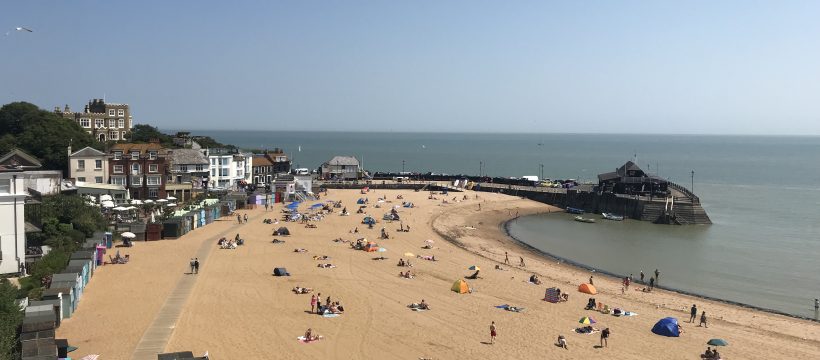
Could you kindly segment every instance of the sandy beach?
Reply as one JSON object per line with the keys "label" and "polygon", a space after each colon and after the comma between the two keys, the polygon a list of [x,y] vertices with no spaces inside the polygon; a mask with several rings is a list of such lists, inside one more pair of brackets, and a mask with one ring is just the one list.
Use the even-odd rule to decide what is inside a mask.
{"label": "sandy beach", "polygon": [[[587,281],[591,272],[558,263],[528,250],[504,234],[501,224],[514,216],[557,210],[541,203],[501,194],[466,192],[428,198],[428,192],[375,190],[365,195],[349,190],[331,190],[321,199],[342,201],[352,215],[329,214],[312,229],[297,223],[264,224],[263,218],[281,219],[282,207],[244,211],[251,220],[242,226],[229,216],[176,240],[142,243],[121,252],[132,255],[130,264],[99,267],[85,292],[77,312],[58,329],[58,336],[79,347],[73,358],[100,353],[100,359],[131,359],[135,348],[171,292],[184,276],[197,278],[166,347],[166,352],[190,350],[199,355],[208,351],[212,359],[466,359],[530,359],[539,358],[574,359],[698,359],[710,338],[724,338],[730,345],[720,349],[724,359],[820,359],[820,324],[660,290],[647,293],[636,291],[637,283],[622,295],[620,280],[594,275],[598,301],[639,314],[631,317],[619,317],[583,310],[589,296],[577,291],[578,285]],[[328,296],[344,305],[345,313],[332,319],[309,313],[311,294],[295,294],[290,290],[296,286],[311,287],[323,300]],[[610,328],[612,334],[606,348],[598,348],[599,334],[588,335],[573,333],[583,315],[595,318],[597,328]],[[649,331],[657,320],[671,315],[678,318],[685,331],[679,338],[660,337]],[[470,265],[481,266],[480,279],[468,281],[474,292],[460,295],[449,290],[455,280],[471,274]],[[412,257],[414,279],[399,278],[398,273],[409,269],[395,265],[408,251],[416,255],[435,255],[437,262]],[[363,236],[388,250],[382,253],[353,250],[348,243],[331,241],[340,237],[351,242]],[[414,202],[415,208],[398,208],[402,225],[411,227],[411,232],[397,232],[400,223],[381,220],[383,214],[403,201]],[[689,308],[693,303],[709,314],[709,328],[687,323]],[[360,223],[364,215],[355,213],[359,196],[370,199],[366,212],[379,220],[372,230]],[[557,286],[570,295],[568,302],[550,303],[542,300],[546,287]],[[232,251],[217,248],[219,237],[233,238],[238,232],[246,244]],[[188,274],[188,259],[203,253],[207,254],[198,275]],[[324,339],[305,344],[296,340],[310,327]],[[273,229],[286,225],[293,235],[275,237],[286,243],[271,244]],[[431,306],[430,311],[411,311],[406,305],[423,300]],[[499,331],[496,343],[489,345],[489,325],[494,321]],[[520,314],[495,308],[503,303],[525,308]],[[273,267],[286,267],[292,277],[273,277]],[[538,273],[544,284],[535,286],[526,281],[531,274]],[[568,350],[554,345],[559,334],[568,339]],[[390,235],[390,239],[378,240],[382,226]],[[433,249],[422,249],[427,239],[434,240]],[[332,263],[336,268],[317,268],[318,263]],[[504,265],[504,252],[508,251],[512,265]],[[526,268],[518,267],[519,255],[525,259]],[[378,196],[388,200],[375,209]],[[313,256],[329,256],[328,260],[313,260]],[[294,248],[303,248],[309,251],[297,254]],[[383,255],[387,260],[372,259]]]}

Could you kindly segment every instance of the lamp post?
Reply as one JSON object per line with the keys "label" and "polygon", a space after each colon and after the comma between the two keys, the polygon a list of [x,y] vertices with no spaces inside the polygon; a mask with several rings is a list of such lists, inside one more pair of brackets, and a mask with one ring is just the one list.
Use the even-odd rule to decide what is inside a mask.
{"label": "lamp post", "polygon": [[539,180],[542,181],[543,181],[544,166],[543,164],[539,164],[540,166],[540,176]]}
{"label": "lamp post", "polygon": [[480,161],[479,176],[480,178],[482,175],[483,165],[483,161]]}
{"label": "lamp post", "polygon": [[406,172],[405,171],[405,160],[402,160],[402,173]]}
{"label": "lamp post", "polygon": [[694,176],[695,172],[693,169],[691,172],[691,191],[694,196]]}

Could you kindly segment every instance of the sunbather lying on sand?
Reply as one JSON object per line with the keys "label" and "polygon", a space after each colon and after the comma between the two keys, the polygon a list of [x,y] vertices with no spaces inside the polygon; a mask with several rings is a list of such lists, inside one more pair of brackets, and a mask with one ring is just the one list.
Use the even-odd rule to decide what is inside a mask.
{"label": "sunbather lying on sand", "polygon": [[285,241],[277,239],[273,239],[272,242],[272,243],[277,244],[285,243]]}
{"label": "sunbather lying on sand", "polygon": [[312,259],[317,260],[326,260],[330,258],[329,256],[325,255],[320,256],[316,255],[312,257],[314,258]]}
{"label": "sunbather lying on sand", "polygon": [[336,266],[332,264],[326,263],[328,264],[317,264],[317,267],[324,268],[336,268]]}
{"label": "sunbather lying on sand", "polygon": [[309,328],[305,333],[302,340],[306,342],[314,341],[318,340],[322,338],[322,336],[318,334],[314,334],[312,331],[312,328]]}
{"label": "sunbather lying on sand", "polygon": [[291,290],[296,294],[306,294],[311,292],[314,290],[311,288],[307,288],[296,286],[298,287],[295,287]]}
{"label": "sunbather lying on sand", "polygon": [[303,248],[297,248],[293,250],[295,251],[294,252],[302,253],[307,252],[307,250]]}
{"label": "sunbather lying on sand", "polygon": [[411,303],[411,304],[407,306],[412,309],[426,310],[430,310],[430,308],[428,304],[426,303],[424,299],[422,299],[420,303]]}
{"label": "sunbather lying on sand", "polygon": [[434,255],[430,256],[429,255],[425,256],[417,255],[417,257],[425,260],[432,261],[437,261]]}
{"label": "sunbather lying on sand", "polygon": [[416,276],[413,274],[408,270],[407,272],[401,272],[399,273],[399,277],[405,278],[408,279],[412,279]]}
{"label": "sunbather lying on sand", "polygon": [[589,334],[594,333],[600,331],[600,330],[591,326],[587,326],[578,328],[575,329],[576,333],[585,334]]}
{"label": "sunbather lying on sand", "polygon": [[378,256],[380,257],[374,257],[373,260],[384,260],[389,259],[383,256]]}
{"label": "sunbather lying on sand", "polygon": [[340,237],[340,238],[335,239],[331,240],[334,242],[341,243],[346,243],[350,242],[349,240],[345,240]]}

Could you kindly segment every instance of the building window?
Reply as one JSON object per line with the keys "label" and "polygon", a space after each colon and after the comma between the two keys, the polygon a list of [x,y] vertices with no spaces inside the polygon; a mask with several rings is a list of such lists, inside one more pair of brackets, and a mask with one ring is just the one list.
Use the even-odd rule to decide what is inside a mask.
{"label": "building window", "polygon": [[85,128],[90,128],[90,119],[86,118],[81,118],[80,121],[80,125]]}
{"label": "building window", "polygon": [[119,132],[115,131],[111,131],[110,134],[110,139],[113,140],[119,140]]}
{"label": "building window", "polygon": [[151,160],[155,160],[157,157],[157,152],[153,151],[151,152],[149,152],[149,159]]}
{"label": "building window", "polygon": [[216,177],[217,176],[216,173],[216,169],[211,169],[211,175],[212,177]]}
{"label": "building window", "polygon": [[125,123],[124,119],[118,119],[118,128],[125,128]]}
{"label": "building window", "polygon": [[95,119],[95,128],[103,128],[104,126],[104,119]]}
{"label": "building window", "polygon": [[161,183],[161,176],[148,176],[147,179],[147,185],[152,186],[160,185]]}
{"label": "building window", "polygon": [[85,168],[85,160],[78,160],[77,165],[78,163],[78,169],[79,171],[83,171]]}
{"label": "building window", "polygon": [[229,176],[229,169],[227,168],[220,168],[220,175],[221,177],[225,177]]}
{"label": "building window", "polygon": [[121,136],[121,137],[124,141],[126,138],[126,131],[122,131]]}
{"label": "building window", "polygon": [[102,169],[102,160],[95,160],[95,169],[99,170]]}
{"label": "building window", "polygon": [[125,185],[125,177],[112,177],[111,179],[111,183],[117,185]]}
{"label": "building window", "polygon": [[138,160],[139,158],[139,151],[132,151],[131,154],[131,159],[134,160]]}
{"label": "building window", "polygon": [[113,153],[114,155],[114,160],[120,160],[122,157],[122,152],[118,151],[117,151]]}
{"label": "building window", "polygon": [[108,123],[108,127],[110,128],[114,128],[116,124],[116,120],[114,119],[109,119]]}
{"label": "building window", "polygon": [[200,164],[198,164],[195,166],[195,170],[200,172],[204,170],[204,165]]}
{"label": "building window", "polygon": [[158,196],[158,189],[149,189],[148,192],[148,197],[153,198],[157,198]]}
{"label": "building window", "polygon": [[[118,109],[117,112],[117,116],[124,116],[125,112],[124,114],[124,109]],[[119,120],[122,121],[122,119]]]}
{"label": "building window", "polygon": [[243,171],[241,170],[237,170],[237,177],[243,177],[244,175],[243,176]]}
{"label": "building window", "polygon": [[211,165],[216,165],[216,160],[218,159],[212,158],[210,160]]}
{"label": "building window", "polygon": [[142,184],[142,176],[132,176],[131,186],[132,185],[141,186]]}
{"label": "building window", "polygon": [[158,172],[158,164],[149,164],[149,172],[154,173]]}
{"label": "building window", "polygon": [[0,179],[0,193],[5,194],[10,194],[11,188],[11,179]]}
{"label": "building window", "polygon": [[138,164],[132,164],[132,174],[139,174],[140,172],[140,165]]}
{"label": "building window", "polygon": [[179,165],[179,171],[183,172],[187,172],[188,170],[188,169],[187,165]]}
{"label": "building window", "polygon": [[99,184],[103,183],[103,177],[99,176],[97,177],[95,177],[95,183],[101,183]]}
{"label": "building window", "polygon": [[110,116],[115,116],[116,110],[114,109],[109,109],[108,114]]}
{"label": "building window", "polygon": [[221,165],[224,166],[228,166],[229,164],[230,159],[228,158],[222,158],[221,160],[220,158]]}
{"label": "building window", "polygon": [[113,172],[116,173],[123,173],[123,165],[114,165],[113,168]]}

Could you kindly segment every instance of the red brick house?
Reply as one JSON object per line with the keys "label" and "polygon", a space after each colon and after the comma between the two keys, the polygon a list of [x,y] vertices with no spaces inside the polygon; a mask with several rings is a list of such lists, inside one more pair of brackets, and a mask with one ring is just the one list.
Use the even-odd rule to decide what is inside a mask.
{"label": "red brick house", "polygon": [[125,143],[114,144],[108,152],[110,183],[125,186],[132,199],[160,199],[166,197],[164,175],[167,170],[167,151],[158,143],[137,144]]}

